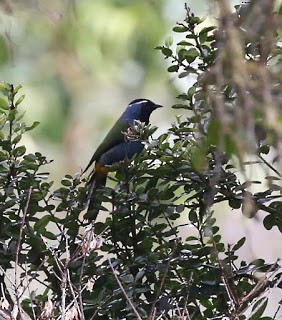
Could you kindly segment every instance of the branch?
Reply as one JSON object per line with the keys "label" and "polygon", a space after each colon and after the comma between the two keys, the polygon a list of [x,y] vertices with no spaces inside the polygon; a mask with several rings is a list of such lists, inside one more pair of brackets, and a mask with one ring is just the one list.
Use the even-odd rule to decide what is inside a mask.
{"label": "branch", "polygon": [[128,296],[121,283],[116,274],[112,264],[109,258],[108,257],[109,264],[115,278],[120,288],[129,304],[130,305],[138,320],[142,320],[142,319],[138,313],[138,312],[135,307],[134,305]]}
{"label": "branch", "polygon": [[21,223],[19,232],[19,236],[17,244],[16,252],[15,265],[15,287],[14,285],[15,292],[15,296],[18,307],[21,312],[22,310],[20,302],[20,296],[18,292],[18,290],[19,286],[17,282],[18,276],[19,258],[21,247],[21,243],[22,239],[23,231],[25,227],[25,223],[28,209],[32,192],[32,187],[30,187],[28,193],[26,203],[23,211],[23,215]]}

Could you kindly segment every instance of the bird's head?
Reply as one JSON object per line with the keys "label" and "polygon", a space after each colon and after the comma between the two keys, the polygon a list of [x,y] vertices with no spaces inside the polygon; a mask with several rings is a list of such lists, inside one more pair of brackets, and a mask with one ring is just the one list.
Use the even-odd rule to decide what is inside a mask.
{"label": "bird's head", "polygon": [[127,108],[127,111],[131,113],[133,115],[134,119],[134,120],[138,120],[147,124],[148,124],[150,115],[156,109],[162,107],[161,105],[155,103],[148,99],[136,99],[129,103],[129,104]]}

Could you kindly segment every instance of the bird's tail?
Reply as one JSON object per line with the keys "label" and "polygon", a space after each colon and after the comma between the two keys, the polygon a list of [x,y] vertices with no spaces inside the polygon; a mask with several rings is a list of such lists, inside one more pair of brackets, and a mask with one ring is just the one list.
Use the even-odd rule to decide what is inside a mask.
{"label": "bird's tail", "polygon": [[103,172],[99,172],[95,171],[96,172],[93,172],[87,184],[87,185],[89,189],[88,200],[89,202],[87,211],[84,217],[90,221],[94,221],[97,217],[100,208],[101,202],[97,197],[97,190],[102,188],[105,186],[107,177],[107,173]]}

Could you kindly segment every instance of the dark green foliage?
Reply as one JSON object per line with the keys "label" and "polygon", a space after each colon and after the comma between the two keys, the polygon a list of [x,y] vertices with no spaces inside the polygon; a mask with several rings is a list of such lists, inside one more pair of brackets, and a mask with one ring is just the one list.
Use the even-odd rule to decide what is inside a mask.
{"label": "dark green foliage", "polygon": [[[178,103],[172,107],[188,112],[185,118],[178,118],[165,133],[155,139],[150,138],[155,128],[136,123],[140,137],[146,142],[147,148],[131,162],[127,161],[119,165],[114,179],[117,185],[113,188],[106,187],[99,191],[103,211],[108,211],[105,221],[86,225],[82,214],[87,196],[84,177],[67,175],[61,180],[61,187],[54,191],[45,168],[49,161],[40,153],[31,154],[21,142],[22,135],[38,126],[38,121],[28,127],[22,120],[21,105],[24,96],[18,97],[20,87],[6,84],[1,84],[0,117],[0,229],[1,239],[0,258],[3,277],[1,295],[10,305],[17,304],[21,315],[25,312],[33,319],[67,318],[71,309],[81,319],[246,319],[245,310],[250,314],[249,319],[271,319],[263,316],[267,305],[267,298],[262,294],[281,283],[278,263],[268,263],[261,259],[247,263],[240,258],[240,249],[245,245],[246,237],[241,238],[233,245],[223,243],[216,221],[215,204],[223,203],[228,205],[229,211],[241,209],[245,216],[254,217],[259,209],[269,213],[264,220],[265,229],[277,226],[281,232],[281,174],[261,156],[269,153],[270,146],[277,152],[279,132],[275,126],[263,125],[261,130],[269,135],[269,139],[256,139],[254,129],[260,123],[262,114],[259,88],[252,87],[248,96],[258,103],[244,125],[252,124],[251,129],[241,128],[236,109],[245,108],[241,83],[236,82],[235,67],[226,70],[224,42],[231,32],[240,30],[234,15],[226,16],[232,23],[227,27],[222,16],[218,27],[201,27],[204,19],[194,16],[187,7],[185,21],[172,29],[183,35],[174,54],[171,36],[164,46],[158,48],[173,64],[167,69],[182,78],[193,74],[197,76],[194,85],[178,96]],[[261,181],[240,181],[234,157],[237,157],[241,168],[256,163],[257,158],[274,173],[266,177],[268,185],[264,192],[251,193],[250,186]],[[245,62],[256,61],[258,54],[255,45],[244,53]],[[273,92],[273,101],[277,103],[275,81],[269,85]],[[243,159],[246,154],[253,155],[256,160],[248,163]],[[248,30],[244,29],[244,48],[253,43],[247,42]],[[16,279],[14,283],[8,281],[9,272],[13,272]],[[180,238],[180,229],[186,227],[186,238]],[[216,67],[221,68],[221,79],[218,83]],[[235,121],[225,123],[226,115]],[[272,53],[281,59],[281,53]],[[273,79],[279,75],[273,70]],[[243,137],[242,141],[237,140],[240,133]]]}

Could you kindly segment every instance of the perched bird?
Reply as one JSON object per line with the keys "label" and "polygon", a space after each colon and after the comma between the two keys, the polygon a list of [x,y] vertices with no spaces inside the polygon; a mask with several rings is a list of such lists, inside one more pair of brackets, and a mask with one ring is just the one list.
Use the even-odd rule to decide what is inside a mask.
{"label": "perched bird", "polygon": [[85,172],[95,163],[94,168],[92,172],[88,183],[89,189],[88,199],[89,199],[88,209],[84,217],[90,220],[95,220],[97,216],[99,209],[97,209],[97,203],[96,194],[96,190],[105,186],[108,172],[114,171],[113,164],[116,164],[128,158],[129,159],[143,150],[144,146],[140,140],[127,140],[124,133],[128,131],[129,128],[133,126],[135,120],[148,124],[151,113],[156,109],[163,106],[154,103],[147,99],[136,99],[129,104],[124,112],[117,121],[94,153],[89,163],[84,171]]}

